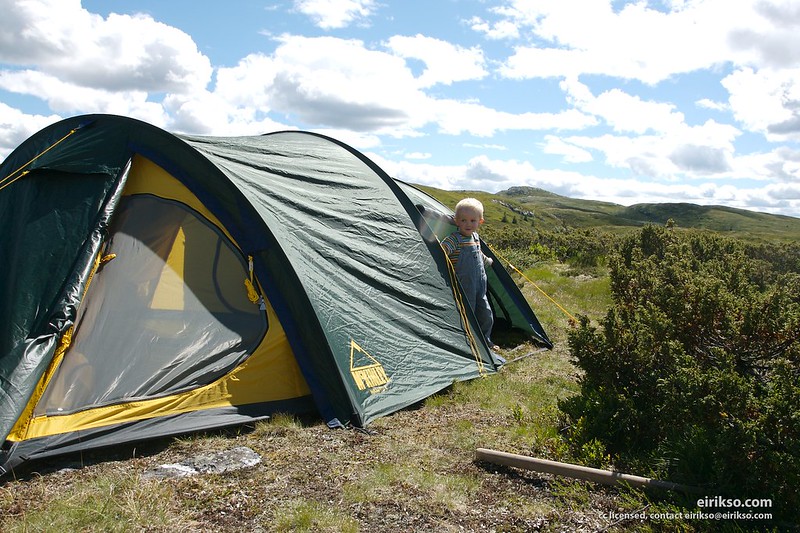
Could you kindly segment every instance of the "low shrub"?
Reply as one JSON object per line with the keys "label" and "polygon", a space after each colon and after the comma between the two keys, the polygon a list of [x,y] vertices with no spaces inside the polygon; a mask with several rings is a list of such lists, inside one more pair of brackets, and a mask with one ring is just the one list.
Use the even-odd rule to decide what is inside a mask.
{"label": "low shrub", "polygon": [[617,239],[612,234],[593,229],[566,228],[558,232],[536,231],[523,227],[511,226],[491,227],[487,226],[481,235],[494,248],[520,269],[530,268],[538,263],[556,261],[566,263],[573,267],[583,269],[606,266],[607,256]]}
{"label": "low shrub", "polygon": [[614,463],[651,475],[708,488],[710,494],[726,494],[736,498],[772,498],[776,515],[796,520],[800,502],[800,378],[800,276],[794,258],[782,256],[778,247],[765,251],[747,243],[712,234],[678,233],[666,228],[649,226],[623,240],[609,260],[613,304],[598,327],[583,316],[569,337],[571,356],[581,371],[579,394],[559,403],[568,420],[570,444],[576,456],[597,462],[599,442]]}

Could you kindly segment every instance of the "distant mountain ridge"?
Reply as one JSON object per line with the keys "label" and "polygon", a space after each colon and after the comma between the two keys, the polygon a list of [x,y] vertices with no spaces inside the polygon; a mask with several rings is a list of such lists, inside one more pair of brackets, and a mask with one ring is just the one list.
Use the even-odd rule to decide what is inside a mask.
{"label": "distant mountain ridge", "polygon": [[491,223],[495,220],[523,220],[538,229],[553,230],[561,227],[596,228],[614,232],[622,232],[649,224],[665,225],[671,218],[677,228],[706,230],[763,240],[795,241],[800,240],[800,218],[769,214],[721,206],[707,206],[688,203],[645,203],[626,206],[606,202],[569,198],[540,188],[517,186],[493,194],[477,191],[448,191],[427,187],[420,187],[451,207],[463,196],[472,195],[482,200],[486,206],[486,220]]}

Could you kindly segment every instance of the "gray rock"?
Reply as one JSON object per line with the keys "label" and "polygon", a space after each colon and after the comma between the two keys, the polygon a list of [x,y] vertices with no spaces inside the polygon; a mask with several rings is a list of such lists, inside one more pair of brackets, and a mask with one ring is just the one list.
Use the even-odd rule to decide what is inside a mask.
{"label": "gray rock", "polygon": [[202,473],[224,473],[254,466],[261,461],[261,457],[251,449],[242,445],[231,449],[209,454],[202,454],[177,463],[159,465],[143,474],[143,479],[154,479],[175,478],[195,475]]}

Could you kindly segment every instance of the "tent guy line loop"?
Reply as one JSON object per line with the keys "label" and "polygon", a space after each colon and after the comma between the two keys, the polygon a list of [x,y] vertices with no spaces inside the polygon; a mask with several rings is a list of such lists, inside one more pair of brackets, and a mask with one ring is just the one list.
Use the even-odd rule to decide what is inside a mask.
{"label": "tent guy line loop", "polygon": [[492,246],[487,244],[487,245],[494,254],[503,261],[511,268],[520,275],[543,295],[560,310],[571,319],[570,320],[576,323],[578,322],[577,318],[570,313],[523,273],[523,272],[514,265],[506,258],[497,252]]}
{"label": "tent guy line loop", "polygon": [[442,248],[445,257],[454,297],[465,331],[470,348],[475,359],[479,374],[484,376],[485,370],[481,356],[479,352],[478,346],[471,329],[465,306],[460,292],[457,288],[458,284],[454,266],[445,250]]}
{"label": "tent guy line loop", "polygon": [[0,179],[0,190],[10,185],[30,172],[29,170],[23,170],[32,163],[59,144],[84,127],[86,124],[80,124],[68,132],[68,133],[27,162],[4,178]]}

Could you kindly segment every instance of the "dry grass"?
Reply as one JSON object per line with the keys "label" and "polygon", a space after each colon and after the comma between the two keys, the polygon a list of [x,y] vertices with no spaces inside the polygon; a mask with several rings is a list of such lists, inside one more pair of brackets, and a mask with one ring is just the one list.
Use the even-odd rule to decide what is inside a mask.
{"label": "dry grass", "polygon": [[[459,384],[420,406],[375,421],[370,434],[346,430],[331,430],[317,421],[302,422],[286,416],[256,426],[251,431],[174,440],[164,449],[137,450],[138,457],[124,460],[99,453],[86,454],[83,467],[49,472],[9,481],[0,487],[0,528],[4,531],[305,531],[490,531],[573,530],[602,522],[599,515],[611,494],[603,490],[589,493],[584,502],[554,495],[549,476],[475,463],[474,452],[478,446],[528,454],[538,451],[553,457],[558,451],[552,427],[552,401],[570,388],[567,380],[559,387],[553,360],[563,356],[556,351],[522,359],[499,374],[474,383]],[[230,474],[163,480],[140,480],[141,473],[159,464],[178,462],[203,452],[246,445],[262,456],[262,462],[255,467]],[[548,397],[529,401],[522,395],[526,388]],[[41,465],[46,469],[72,463]]]}

